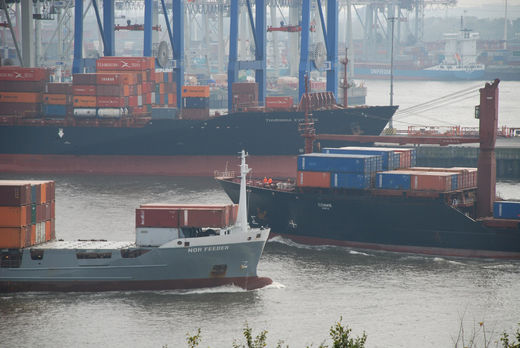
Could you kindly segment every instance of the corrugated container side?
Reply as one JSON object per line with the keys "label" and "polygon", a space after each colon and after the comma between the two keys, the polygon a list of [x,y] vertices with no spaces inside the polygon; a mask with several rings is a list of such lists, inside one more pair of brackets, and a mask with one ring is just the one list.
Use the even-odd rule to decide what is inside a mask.
{"label": "corrugated container side", "polygon": [[411,186],[411,174],[402,173],[384,172],[376,173],[375,187],[385,189],[410,190]]}
{"label": "corrugated container side", "polygon": [[136,211],[136,227],[172,227],[176,228],[179,227],[180,212],[179,209],[147,209],[138,208]]}
{"label": "corrugated container side", "polygon": [[298,170],[305,171],[319,171],[324,172],[326,171],[335,172],[370,173],[372,169],[370,165],[371,157],[370,155],[342,154],[329,154],[318,153],[314,154],[299,155],[297,160],[298,166]]}
{"label": "corrugated container side", "polygon": [[42,103],[42,92],[0,92],[0,103]]}
{"label": "corrugated container side", "polygon": [[0,205],[5,206],[19,206],[29,204],[31,199],[31,186],[28,184],[18,184],[14,183],[10,184],[5,181],[0,181]]}
{"label": "corrugated container side", "polygon": [[447,173],[427,173],[415,172],[412,176],[412,184],[411,186],[412,190],[425,191],[439,191],[443,192],[447,191],[451,191],[452,183],[452,178],[453,174]]}
{"label": "corrugated container side", "polygon": [[302,187],[312,187],[329,188],[331,183],[331,172],[304,171],[297,171],[297,178],[296,185]]}
{"label": "corrugated container side", "polygon": [[520,220],[520,201],[495,201],[493,207],[493,215],[495,218],[508,219],[516,219]]}
{"label": "corrugated container side", "polygon": [[97,86],[95,85],[74,85],[73,88],[73,95],[76,96],[96,96],[97,94]]}
{"label": "corrugated container side", "polygon": [[271,96],[269,97],[265,97],[265,105],[267,108],[276,109],[286,109],[292,107],[293,103],[293,99],[292,97],[284,96]]}
{"label": "corrugated container side", "polygon": [[30,206],[0,206],[0,226],[5,227],[17,227],[24,226],[28,225],[30,220],[27,214],[30,213]]}
{"label": "corrugated container side", "polygon": [[43,112],[45,116],[53,116],[66,117],[69,113],[69,109],[66,105],[62,105],[44,104],[43,107]]}
{"label": "corrugated container side", "polygon": [[50,69],[44,68],[25,68],[17,66],[2,66],[0,69],[0,80],[21,81],[48,81],[50,74]]}
{"label": "corrugated container side", "polygon": [[331,187],[340,188],[363,189],[367,189],[371,187],[371,174],[343,173],[331,173]]}
{"label": "corrugated container side", "polygon": [[[190,209],[182,209],[180,215],[180,226],[185,227],[207,227],[220,228],[226,226],[226,211],[225,209],[202,209],[192,208]],[[229,222],[228,218],[227,222]]]}
{"label": "corrugated container side", "polygon": [[96,85],[97,79],[96,74],[94,73],[83,73],[79,74],[73,74],[72,77],[73,85]]}
{"label": "corrugated container side", "polygon": [[31,227],[27,226],[21,227],[0,227],[0,248],[24,248],[25,246],[27,231]]}
{"label": "corrugated container side", "polygon": [[97,97],[95,96],[82,96],[74,95],[73,100],[73,106],[76,108],[95,108],[97,105]]}
{"label": "corrugated container side", "polygon": [[47,82],[46,89],[47,93],[58,94],[64,94],[71,95],[73,91],[73,87],[72,83],[53,82],[53,83],[49,82],[48,84]]}
{"label": "corrugated container side", "polygon": [[5,92],[40,92],[44,89],[45,85],[45,81],[12,81],[0,80],[0,91]]}
{"label": "corrugated container side", "polygon": [[392,150],[384,149],[374,149],[366,147],[343,147],[341,148],[325,148],[321,151],[324,153],[335,154],[373,155],[382,156],[382,170],[389,170],[394,169],[394,159]]}

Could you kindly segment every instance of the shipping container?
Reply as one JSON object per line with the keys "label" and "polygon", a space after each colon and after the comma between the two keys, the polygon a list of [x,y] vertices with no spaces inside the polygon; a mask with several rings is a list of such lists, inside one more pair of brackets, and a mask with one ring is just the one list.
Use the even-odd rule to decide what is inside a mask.
{"label": "shipping container", "polygon": [[275,109],[288,109],[292,107],[293,105],[293,99],[292,97],[282,96],[271,96],[269,97],[265,97],[265,104],[266,108]]}
{"label": "shipping container", "polygon": [[182,99],[183,107],[185,108],[200,109],[204,109],[209,108],[209,98],[195,97],[183,97]]}
{"label": "shipping container", "polygon": [[0,206],[0,226],[5,227],[17,227],[30,225],[31,219],[31,209],[30,205],[25,205],[23,206]]}
{"label": "shipping container", "polygon": [[65,105],[72,104],[72,97],[71,95],[63,94],[44,94],[43,96],[43,100],[44,104],[59,105]]}
{"label": "shipping container", "polygon": [[0,180],[0,206],[19,206],[26,205],[31,203],[31,188],[30,184],[17,181]]}
{"label": "shipping container", "polygon": [[124,108],[99,108],[97,111],[97,115],[99,118],[110,119],[117,119],[122,117],[126,115],[126,112]]}
{"label": "shipping container", "polygon": [[122,108],[128,106],[128,98],[126,97],[101,96],[100,96],[99,95],[96,99],[97,107],[102,108]]}
{"label": "shipping container", "polygon": [[376,177],[375,184],[376,187],[382,189],[405,190],[410,190],[411,186],[411,174],[407,173],[385,172],[376,173]]}
{"label": "shipping container", "polygon": [[331,184],[331,172],[307,171],[300,171],[300,169],[297,173],[296,185],[302,187],[312,187],[329,188]]}
{"label": "shipping container", "polygon": [[105,56],[97,59],[96,64],[96,70],[99,71],[107,70],[111,71],[116,70],[114,71],[120,70],[125,71],[127,70],[132,71],[155,70],[155,57],[123,57]]}
{"label": "shipping container", "polygon": [[54,82],[52,83],[50,82],[46,84],[46,89],[47,93],[58,94],[64,94],[71,95],[73,92],[73,87],[72,83],[68,83]]}
{"label": "shipping container", "polygon": [[96,96],[80,96],[74,95],[73,100],[73,104],[74,108],[95,108],[97,105],[97,100]]}
{"label": "shipping container", "polygon": [[22,248],[26,247],[26,238],[28,229],[30,232],[31,227],[27,226],[21,227],[0,227],[0,248]]}
{"label": "shipping container", "polygon": [[209,118],[209,108],[202,109],[198,109],[192,108],[190,109],[182,109],[181,112],[181,118],[184,119],[199,120],[203,120]]}
{"label": "shipping container", "polygon": [[369,155],[347,154],[338,154],[316,153],[311,154],[299,155],[297,160],[298,166],[298,170],[313,171],[319,171],[361,173],[369,174],[376,171],[377,156]]}
{"label": "shipping container", "polygon": [[218,209],[196,208],[192,208],[188,209],[182,209],[180,216],[180,227],[202,227],[221,228],[229,226],[229,211],[225,209]]}
{"label": "shipping container", "polygon": [[438,172],[423,172],[404,170],[398,170],[397,173],[407,174],[411,174],[411,183],[410,187],[412,190],[423,191],[433,191],[444,192],[451,191],[454,180],[453,176],[457,174],[450,173]]}
{"label": "shipping container", "polygon": [[97,109],[95,108],[74,108],[73,113],[75,117],[80,118],[95,118],[97,115]]}
{"label": "shipping container", "polygon": [[371,182],[372,176],[369,174],[345,173],[331,173],[331,187],[337,188],[358,189],[367,189],[371,187]]}
{"label": "shipping container", "polygon": [[181,97],[186,98],[184,97],[205,98],[209,98],[210,94],[210,91],[209,86],[183,86],[181,92]]}
{"label": "shipping container", "polygon": [[97,85],[106,85],[121,86],[125,84],[125,83],[128,84],[128,77],[123,74],[113,73],[97,73],[96,76],[96,81]]}
{"label": "shipping container", "polygon": [[39,81],[18,81],[0,80],[0,92],[39,92],[43,91],[45,87],[46,81],[43,80]]}
{"label": "shipping container", "polygon": [[48,81],[50,74],[50,70],[46,68],[25,68],[17,66],[2,66],[0,69],[0,80],[21,81]]}
{"label": "shipping container", "polygon": [[95,85],[74,85],[73,88],[73,95],[76,96],[96,96],[97,94],[97,86]]}
{"label": "shipping container", "polygon": [[136,209],[136,227],[167,227],[171,228],[182,227],[224,227],[229,225],[230,221],[230,211],[229,207],[219,208],[208,208],[187,207],[183,208],[142,208]]}
{"label": "shipping container", "polygon": [[179,227],[180,216],[180,209],[175,208],[173,209],[164,208],[150,209],[138,208],[140,209],[136,209],[136,227],[168,227],[175,228]]}
{"label": "shipping container", "polygon": [[232,95],[258,95],[258,85],[257,83],[247,82],[236,82],[232,84]]}
{"label": "shipping container", "polygon": [[41,111],[41,103],[23,103],[11,102],[13,103],[2,102],[0,105],[0,115],[14,115],[29,116],[34,117],[38,116]]}
{"label": "shipping container", "polygon": [[41,92],[0,92],[0,103],[41,103],[42,100],[42,96]]}
{"label": "shipping container", "polygon": [[493,207],[493,215],[495,218],[506,219],[511,219],[520,220],[520,201],[495,201]]}
{"label": "shipping container", "polygon": [[130,86],[128,85],[119,86],[105,85],[98,85],[97,87],[96,85],[96,90],[97,96],[112,97],[125,97],[130,96]]}
{"label": "shipping container", "polygon": [[70,107],[66,105],[60,105],[44,104],[43,107],[43,114],[46,116],[53,117],[65,117],[70,114],[71,114],[72,109],[70,109]]}
{"label": "shipping container", "polygon": [[375,155],[382,156],[382,163],[381,168],[378,168],[377,171],[386,170],[392,170],[398,168],[399,164],[399,155],[392,150],[382,148],[376,149],[368,147],[343,147],[341,148],[324,148],[321,152],[328,154],[354,154],[371,155]]}
{"label": "shipping container", "polygon": [[79,74],[73,74],[72,77],[73,85],[96,85],[97,81],[97,78],[95,73],[83,73]]}

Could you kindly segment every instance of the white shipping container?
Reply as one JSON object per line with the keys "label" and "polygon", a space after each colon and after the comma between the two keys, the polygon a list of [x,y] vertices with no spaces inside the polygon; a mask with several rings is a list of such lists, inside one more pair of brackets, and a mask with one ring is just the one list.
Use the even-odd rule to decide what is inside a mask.
{"label": "white shipping container", "polygon": [[101,118],[121,118],[124,114],[124,109],[120,108],[99,108],[98,111],[98,116]]}
{"label": "white shipping container", "polygon": [[95,108],[74,108],[73,112],[75,117],[96,117],[97,113],[97,109]]}
{"label": "white shipping container", "polygon": [[177,228],[160,228],[144,227],[136,228],[136,246],[160,246],[170,241],[180,238],[182,232]]}

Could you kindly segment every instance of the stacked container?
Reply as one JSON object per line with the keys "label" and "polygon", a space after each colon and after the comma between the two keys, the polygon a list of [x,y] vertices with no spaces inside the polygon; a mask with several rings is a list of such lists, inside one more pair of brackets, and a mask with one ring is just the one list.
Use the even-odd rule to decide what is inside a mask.
{"label": "stacked container", "polygon": [[[98,104],[100,108],[124,109],[128,109],[128,114],[132,116],[145,116],[150,115],[153,101],[155,101],[155,59],[152,57],[101,57],[96,62],[96,69],[97,73],[104,76],[97,83],[105,92],[112,88],[106,86],[117,86],[114,90],[108,94],[104,94],[103,102]],[[101,118],[112,117],[112,111],[102,112]],[[100,92],[97,96],[101,97]]]}
{"label": "stacked container", "polygon": [[50,70],[45,68],[25,68],[14,66],[2,66],[0,69],[0,115],[6,115],[31,118],[41,116],[42,93],[45,89],[45,85],[49,80]]}
{"label": "stacked container", "polygon": [[269,109],[280,110],[288,110],[292,108],[293,104],[293,97],[287,96],[268,96],[270,97],[265,97],[265,107]]}
{"label": "stacked container", "polygon": [[159,246],[174,239],[188,237],[190,236],[184,235],[183,228],[223,228],[231,225],[235,223],[238,209],[238,205],[187,205],[165,204],[151,204],[149,205],[141,205],[136,211],[136,244],[139,246]]}
{"label": "stacked container", "polygon": [[395,151],[392,149],[384,148],[362,147],[343,147],[339,148],[324,148],[322,153],[339,154],[347,154],[372,155],[381,156],[382,160],[381,167],[377,167],[377,171],[384,170],[391,170],[396,169],[400,167],[400,153]]}
{"label": "stacked container", "polygon": [[209,86],[183,86],[181,93],[183,109],[182,113],[182,117],[186,119],[207,119],[209,116],[209,103],[210,91]]}
{"label": "stacked container", "polygon": [[298,156],[298,168],[296,184],[301,187],[317,187],[326,188],[333,187],[337,188],[366,189],[371,186],[371,180],[374,174],[380,167],[382,161],[380,156],[373,155],[343,154],[312,153]]}
{"label": "stacked container", "polygon": [[55,183],[52,181],[5,181],[0,181],[0,248],[23,248],[38,244],[55,239]]}
{"label": "stacked container", "polygon": [[477,186],[477,168],[456,167],[448,168],[426,167],[413,167],[408,169],[414,171],[426,172],[449,173],[453,173],[457,174],[457,185],[456,189],[463,189],[475,187]]}
{"label": "stacked container", "polygon": [[64,118],[73,114],[72,96],[73,92],[73,87],[71,83],[48,83],[46,86],[46,92],[43,96],[43,115],[48,118]]}
{"label": "stacked container", "polygon": [[396,170],[377,173],[375,183],[377,188],[384,189],[412,190],[415,191],[427,191],[444,192],[456,190],[458,189],[458,174],[453,172],[437,172],[427,171],[405,170]]}
{"label": "stacked container", "polygon": [[97,115],[97,101],[96,97],[97,93],[96,78],[96,74],[92,73],[87,74],[74,74],[72,77],[73,85],[72,89],[73,93],[72,100],[73,98],[73,113],[76,118],[95,118]]}
{"label": "stacked container", "polygon": [[241,82],[239,83],[232,83],[232,101],[233,109],[238,110],[244,107],[258,106],[258,83],[245,83]]}
{"label": "stacked container", "polygon": [[174,76],[172,71],[161,71],[155,70],[155,81],[154,98],[153,105],[160,107],[177,107],[177,86],[174,80]]}

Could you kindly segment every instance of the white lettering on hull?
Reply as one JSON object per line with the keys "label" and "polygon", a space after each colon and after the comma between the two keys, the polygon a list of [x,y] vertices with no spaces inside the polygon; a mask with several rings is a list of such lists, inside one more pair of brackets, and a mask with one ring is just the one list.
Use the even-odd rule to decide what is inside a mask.
{"label": "white lettering on hull", "polygon": [[188,253],[195,253],[210,252],[221,251],[225,251],[229,250],[229,246],[228,245],[225,245],[221,246],[214,246],[196,247],[188,248]]}

